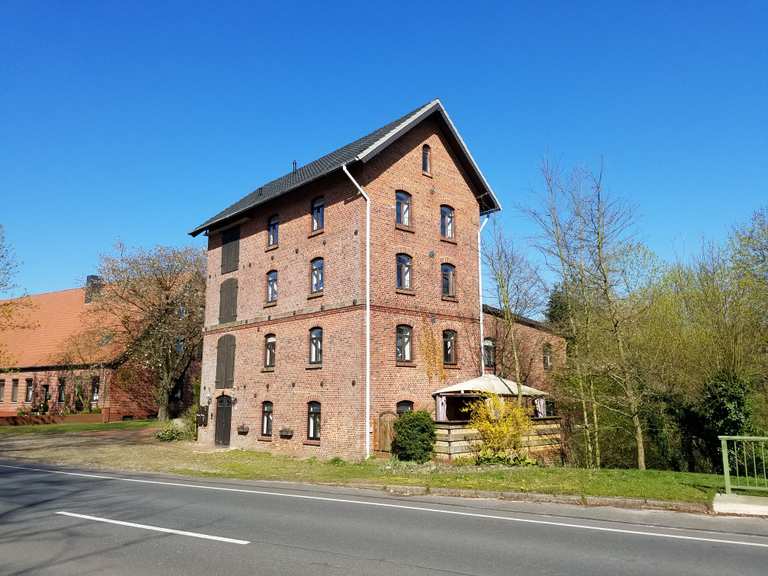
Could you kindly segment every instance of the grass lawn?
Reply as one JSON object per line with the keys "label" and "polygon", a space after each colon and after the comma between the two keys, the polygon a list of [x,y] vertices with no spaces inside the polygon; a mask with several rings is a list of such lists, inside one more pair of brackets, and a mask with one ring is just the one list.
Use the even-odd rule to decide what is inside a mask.
{"label": "grass lawn", "polygon": [[[618,470],[591,470],[563,467],[536,467],[516,468],[439,465],[433,464],[418,465],[378,459],[357,463],[334,460],[301,459],[245,450],[211,450],[186,441],[166,443],[155,440],[151,427],[158,423],[150,421],[131,421],[112,424],[80,424],[15,427],[3,427],[0,437],[0,457],[104,469],[170,473],[190,476],[241,479],[281,480],[313,483],[405,485],[495,491],[530,492],[584,496],[626,497],[710,504],[714,495],[723,485],[722,477],[716,475],[658,471]],[[96,434],[92,432],[112,429],[110,434]]]}
{"label": "grass lawn", "polygon": [[56,434],[92,431],[127,430],[132,430],[150,427],[158,426],[157,420],[129,420],[124,421],[105,423],[96,422],[86,423],[68,423],[29,425],[12,426],[0,425],[0,435],[7,434]]}

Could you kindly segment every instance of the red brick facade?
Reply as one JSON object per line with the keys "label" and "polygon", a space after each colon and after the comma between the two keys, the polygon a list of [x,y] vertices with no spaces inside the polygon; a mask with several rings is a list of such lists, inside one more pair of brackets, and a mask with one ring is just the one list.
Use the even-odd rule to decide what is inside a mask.
{"label": "red brick facade", "polygon": [[[201,444],[214,445],[218,395],[232,398],[230,445],[306,456],[359,458],[365,456],[365,200],[344,173],[338,171],[253,209],[240,220],[239,263],[237,271],[221,274],[222,230],[209,232],[208,277],[201,402],[208,406],[209,424],[198,431]],[[477,237],[480,218],[477,196],[443,124],[435,117],[422,121],[365,164],[352,165],[349,170],[371,199],[371,448],[376,450],[378,417],[395,412],[398,401],[411,401],[415,407],[434,411],[433,390],[480,374],[480,310]],[[236,336],[233,386],[217,389],[217,342],[225,333]],[[442,368],[429,361],[428,342],[433,338],[442,354],[443,330],[454,330],[457,335],[457,363]],[[220,284],[230,278],[238,280],[237,321],[219,325]],[[396,362],[396,326],[412,326],[412,361],[405,363]],[[411,194],[410,226],[395,225],[395,194],[399,189]],[[321,367],[309,365],[309,330],[314,327],[323,328],[323,359]],[[412,257],[411,289],[396,290],[396,254]],[[319,256],[325,259],[324,289],[321,296],[310,294],[310,262]],[[308,440],[308,402],[321,403],[321,440]],[[452,240],[440,237],[440,205],[453,207],[456,227]],[[441,296],[441,263],[453,264],[456,271],[454,298]],[[311,202],[321,195],[325,200],[324,231],[312,234]],[[263,402],[272,402],[272,436],[264,437],[261,433]],[[267,223],[276,214],[279,218],[279,246],[267,247]],[[275,304],[267,304],[267,272],[278,272],[278,298]],[[275,368],[265,368],[265,335],[276,336]],[[431,173],[422,173],[422,148],[426,143],[431,149]],[[281,438],[288,429],[294,431],[291,438]]]}

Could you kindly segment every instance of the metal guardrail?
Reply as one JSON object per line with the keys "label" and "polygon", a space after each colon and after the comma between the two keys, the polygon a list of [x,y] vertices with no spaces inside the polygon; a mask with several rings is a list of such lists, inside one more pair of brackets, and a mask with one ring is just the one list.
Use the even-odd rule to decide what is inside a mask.
{"label": "metal guardrail", "polygon": [[731,494],[732,489],[758,491],[768,491],[768,476],[766,472],[768,465],[766,458],[768,454],[768,437],[744,436],[719,436],[721,447],[726,494]]}

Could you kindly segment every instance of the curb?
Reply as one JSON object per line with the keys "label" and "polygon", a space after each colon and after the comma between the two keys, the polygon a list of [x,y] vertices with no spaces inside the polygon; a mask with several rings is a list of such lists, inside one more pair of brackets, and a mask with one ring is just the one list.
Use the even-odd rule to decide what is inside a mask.
{"label": "curb", "polygon": [[636,498],[562,495],[528,492],[494,491],[403,485],[365,484],[352,483],[354,484],[332,484],[336,486],[344,486],[363,489],[380,490],[399,496],[421,496],[428,495],[468,498],[496,499],[523,502],[533,502],[566,504],[590,507],[611,507],[628,509],[659,510],[711,515],[713,511],[709,504]]}

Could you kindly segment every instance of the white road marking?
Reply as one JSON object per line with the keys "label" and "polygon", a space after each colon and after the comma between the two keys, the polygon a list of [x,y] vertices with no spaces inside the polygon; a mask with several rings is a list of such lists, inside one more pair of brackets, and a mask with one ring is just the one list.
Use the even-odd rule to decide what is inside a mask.
{"label": "white road marking", "polygon": [[249,541],[230,538],[180,530],[117,520],[63,511],[60,511],[55,514],[64,516],[111,524],[160,532],[197,538],[224,542],[242,545],[246,545],[250,543]]}
{"label": "white road marking", "polygon": [[45,469],[0,464],[0,467],[87,478],[177,487],[278,497],[329,502],[334,502],[374,507],[417,511],[429,513],[503,521],[508,522],[549,526],[659,538],[762,548],[768,548],[768,543],[663,533],[573,523],[495,515],[390,503],[277,492],[273,491],[201,485],[195,484],[142,479]]}

